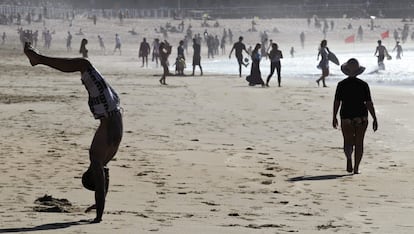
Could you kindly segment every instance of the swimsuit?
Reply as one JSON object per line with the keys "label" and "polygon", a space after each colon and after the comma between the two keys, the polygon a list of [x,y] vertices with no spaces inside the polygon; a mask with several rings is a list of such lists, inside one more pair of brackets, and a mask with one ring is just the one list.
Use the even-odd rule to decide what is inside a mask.
{"label": "swimsuit", "polygon": [[358,117],[346,119],[341,119],[342,123],[350,124],[354,127],[363,126],[363,124],[368,122],[368,117],[366,116],[362,117]]}
{"label": "swimsuit", "polygon": [[82,74],[81,79],[89,95],[89,99],[88,101],[89,107],[95,119],[98,119],[112,116],[120,111],[120,100],[117,94],[109,85],[102,76],[95,68],[92,67]]}

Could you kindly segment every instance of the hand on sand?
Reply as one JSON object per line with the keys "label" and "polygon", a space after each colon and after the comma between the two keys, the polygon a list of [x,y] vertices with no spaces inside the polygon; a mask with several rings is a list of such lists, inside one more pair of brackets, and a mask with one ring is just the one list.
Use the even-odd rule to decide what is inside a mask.
{"label": "hand on sand", "polygon": [[90,221],[91,224],[95,223],[99,223],[103,220],[101,219],[95,218],[94,220]]}
{"label": "hand on sand", "polygon": [[29,60],[31,65],[34,66],[38,64],[38,54],[32,46],[30,42],[25,42],[24,48],[24,52],[26,56],[27,56]]}
{"label": "hand on sand", "polygon": [[94,204],[90,206],[85,210],[85,213],[87,213],[94,209],[96,209],[96,205]]}
{"label": "hand on sand", "polygon": [[103,220],[101,219],[96,218],[92,220],[90,219],[86,219],[78,221],[82,223],[87,223],[91,224],[95,223],[99,223]]}

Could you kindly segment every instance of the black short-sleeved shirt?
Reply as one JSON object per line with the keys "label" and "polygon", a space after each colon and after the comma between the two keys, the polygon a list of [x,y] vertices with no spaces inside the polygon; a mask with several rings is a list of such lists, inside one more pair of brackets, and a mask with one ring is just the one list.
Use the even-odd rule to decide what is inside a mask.
{"label": "black short-sleeved shirt", "polygon": [[246,50],[245,44],[243,44],[243,43],[239,41],[239,42],[234,43],[233,48],[235,49],[235,53],[236,57],[241,57],[242,55],[242,51],[245,50]]}
{"label": "black short-sleeved shirt", "polygon": [[360,79],[356,78],[348,77],[338,83],[335,95],[335,101],[341,101],[341,106],[340,115],[342,119],[360,117],[368,117],[368,111],[366,105],[366,101],[372,101],[370,91],[368,84],[364,81]]}

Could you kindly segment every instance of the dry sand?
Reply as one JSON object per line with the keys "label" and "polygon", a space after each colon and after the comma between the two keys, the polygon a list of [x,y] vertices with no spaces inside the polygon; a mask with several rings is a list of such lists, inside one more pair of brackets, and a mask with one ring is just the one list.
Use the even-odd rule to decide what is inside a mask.
{"label": "dry sand", "polygon": [[[282,88],[271,88],[248,87],[245,81],[234,75],[218,75],[206,73],[203,77],[167,77],[168,86],[160,86],[154,74],[161,74],[161,69],[140,69],[135,51],[126,49],[125,55],[96,55],[99,50],[90,45],[91,60],[119,93],[124,111],[125,132],[121,147],[114,161],[109,164],[111,181],[103,223],[91,225],[78,221],[93,218],[94,214],[84,214],[83,210],[93,203],[93,193],[82,188],[80,177],[88,166],[88,149],[98,123],[88,111],[86,92],[80,81],[80,74],[64,74],[43,66],[31,67],[16,42],[14,48],[1,47],[0,101],[1,111],[0,172],[0,233],[16,232],[57,233],[318,233],[413,233],[414,188],[412,148],[414,136],[413,93],[409,88],[370,86],[378,114],[379,130],[375,133],[369,128],[366,135],[365,152],[361,167],[362,175],[346,174],[341,132],[331,127],[332,103],[335,85],[331,83],[328,89],[317,88],[314,82],[297,79],[285,80]],[[67,213],[37,212],[35,200],[45,194],[68,199],[72,206]],[[43,53],[63,56],[63,36],[57,49]],[[122,26],[126,31],[131,26]]]}

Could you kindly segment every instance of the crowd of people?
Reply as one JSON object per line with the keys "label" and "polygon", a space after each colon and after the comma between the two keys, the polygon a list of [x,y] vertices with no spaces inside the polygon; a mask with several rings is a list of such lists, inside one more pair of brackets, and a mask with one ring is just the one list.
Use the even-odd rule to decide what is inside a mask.
{"label": "crowd of people", "polygon": [[[82,180],[84,187],[95,192],[95,203],[87,210],[96,209],[97,216],[92,222],[100,222],[102,218],[109,181],[109,171],[106,166],[115,155],[118,149],[122,136],[122,115],[118,95],[105,80],[88,59],[89,53],[87,47],[88,41],[93,39],[84,37],[81,41],[79,52],[82,58],[62,58],[40,55],[35,49],[38,42],[38,31],[25,30],[20,27],[18,31],[25,52],[32,66],[42,64],[63,72],[80,72],[82,81],[88,92],[88,103],[95,118],[99,119],[100,123],[91,146],[90,155],[90,166],[84,174]],[[171,74],[169,59],[173,51],[173,46],[164,35],[164,39],[154,38],[151,45],[144,36],[138,48],[138,55],[142,67],[148,67],[148,62],[150,55],[152,61],[161,65],[163,72],[159,80],[160,85],[167,85],[166,78],[171,75],[185,76],[188,42],[192,41],[193,52],[192,61],[192,77],[198,67],[202,76],[201,50],[203,44],[207,49],[207,58],[212,58],[220,53],[225,53],[225,44],[232,45],[229,55],[230,60],[234,51],[238,66],[238,76],[242,77],[242,68],[250,66],[250,73],[246,78],[249,86],[261,85],[269,88],[271,79],[276,71],[278,88],[282,86],[281,60],[284,58],[277,42],[270,39],[265,31],[260,33],[260,43],[256,43],[253,49],[247,48],[243,41],[243,36],[239,37],[237,42],[233,43],[233,34],[231,30],[223,28],[223,33],[220,40],[218,35],[211,35],[206,29],[203,34],[193,32],[190,24],[185,31],[183,21],[178,28],[184,35],[176,47],[175,74]],[[378,129],[377,119],[368,84],[356,77],[365,70],[356,59],[351,59],[342,65],[341,70],[348,77],[338,84],[334,100],[334,104],[332,124],[334,128],[338,127],[337,113],[340,109],[341,125],[344,141],[343,147],[346,158],[346,170],[351,173],[358,174],[363,152],[363,143],[364,135],[368,125],[368,113],[373,117],[373,131]],[[322,72],[321,77],[315,81],[318,85],[322,82],[323,87],[327,87],[325,80],[329,73],[330,54],[333,54],[327,46],[327,40],[323,39],[320,44],[317,56],[321,58],[318,67]],[[378,65],[383,65],[384,59],[389,55],[385,47],[379,41],[374,55],[378,56]],[[50,49],[52,40],[52,36],[55,32],[45,28],[41,35],[44,42],[44,48]],[[264,82],[260,68],[260,63],[263,58],[268,58],[270,62],[270,72]],[[122,55],[122,42],[120,33],[115,33],[113,54],[118,53]],[[66,47],[69,52],[72,47],[72,33],[67,31]],[[101,49],[105,54],[105,46],[103,37],[99,34],[96,39]],[[300,36],[302,48],[304,47],[305,35],[301,32]],[[2,42],[3,44],[7,37],[3,32]],[[333,30],[335,24],[331,23],[329,27]],[[354,162],[352,163],[352,154],[354,154]],[[402,49],[396,46],[397,51]],[[112,136],[106,133],[111,132]]]}
{"label": "crowd of people", "polygon": [[[165,26],[160,26],[160,37],[154,38],[151,45],[144,36],[138,50],[138,56],[142,63],[141,67],[148,67],[149,58],[151,55],[151,61],[155,63],[157,67],[161,61],[160,43],[168,41],[168,31],[174,30],[179,34],[184,34],[177,47],[177,55],[174,62],[170,63],[169,56],[172,52],[169,53],[165,62],[168,66],[175,65],[175,72],[173,75],[185,75],[186,64],[193,64],[193,71],[190,75],[194,75],[195,67],[199,66],[201,76],[203,73],[201,62],[201,51],[206,48],[207,59],[211,59],[215,56],[226,54],[226,44],[232,46],[229,56],[230,58],[234,50],[238,65],[239,76],[242,77],[242,66],[247,67],[251,60],[251,72],[249,79],[258,76],[260,69],[260,63],[261,59],[265,58],[270,60],[270,72],[264,82],[260,74],[260,79],[253,79],[253,82],[248,81],[249,86],[259,84],[268,87],[275,70],[277,75],[277,84],[280,88],[282,75],[281,68],[281,60],[283,56],[278,44],[270,39],[266,31],[259,32],[260,43],[257,44],[254,50],[251,46],[247,47],[243,42],[243,38],[241,35],[238,41],[233,44],[233,33],[231,29],[222,27],[222,31],[221,35],[209,32],[207,27],[203,32],[195,32],[191,24],[186,25],[183,19],[176,27],[171,22],[167,22]],[[327,41],[325,38],[320,44],[317,57],[321,59],[317,67],[323,72],[316,82],[319,86],[321,82],[323,87],[327,87],[326,82],[326,77],[329,76],[329,57],[332,53],[327,46]],[[323,31],[323,38],[328,30],[334,30],[335,25],[334,20],[320,19],[316,16],[307,19],[308,27],[314,27]],[[98,42],[101,50],[106,55],[106,50],[103,36],[97,35],[97,40],[91,38],[87,38],[81,27],[76,35],[82,37],[81,47],[79,53],[84,57],[88,57],[86,46],[87,42],[92,40]],[[18,31],[21,43],[27,41],[31,42],[34,47],[38,47],[39,34],[39,30],[33,31],[19,26]],[[383,46],[379,39],[377,48],[374,55],[378,57],[378,66],[379,70],[385,70],[384,59],[391,59],[387,49]],[[55,31],[44,27],[41,33],[41,38],[44,49],[49,49],[52,45],[52,39]],[[396,59],[401,59],[402,53],[402,47],[399,40],[405,38],[409,31],[409,27],[405,25],[401,37],[395,34],[396,45],[393,51],[397,52]],[[120,33],[115,33],[114,38],[114,49],[112,54],[118,53],[122,56],[122,43]],[[67,51],[72,51],[73,34],[68,30],[66,38],[66,45]],[[305,48],[306,35],[302,30],[299,35],[301,47]],[[193,51],[193,59],[192,63],[188,61],[189,45],[192,41]],[[363,40],[363,35],[362,28],[360,25],[357,32],[359,40]],[[1,44],[6,44],[7,36],[3,31]],[[292,58],[296,52],[295,48],[292,46],[289,52]],[[164,76],[172,75],[169,71]],[[96,14],[93,21],[96,25]],[[248,56],[244,58],[243,53]],[[28,20],[27,25],[31,25]],[[313,19],[314,24],[310,23]],[[165,81],[165,77],[161,80]]]}

